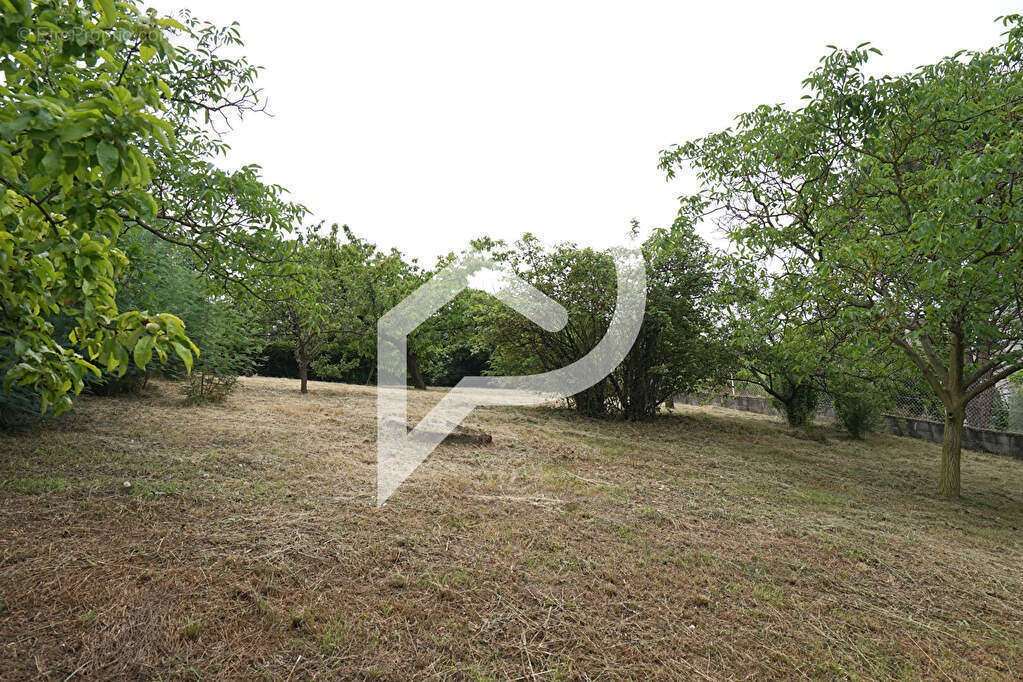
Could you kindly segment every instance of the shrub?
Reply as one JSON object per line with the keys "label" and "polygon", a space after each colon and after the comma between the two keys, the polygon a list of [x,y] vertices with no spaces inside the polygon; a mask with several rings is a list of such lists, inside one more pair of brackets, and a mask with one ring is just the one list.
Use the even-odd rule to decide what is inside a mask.
{"label": "shrub", "polygon": [[882,413],[893,407],[900,388],[903,384],[896,373],[894,377],[889,374],[880,374],[869,380],[843,375],[832,376],[828,386],[828,392],[832,397],[837,419],[842,428],[853,438],[860,439],[867,433],[878,426]]}
{"label": "shrub", "polygon": [[224,400],[234,388],[240,375],[247,372],[251,366],[250,350],[253,346],[253,341],[248,331],[247,321],[222,301],[211,301],[199,316],[203,330],[198,343],[200,354],[188,376],[186,394],[193,403],[216,402]]}
{"label": "shrub", "polygon": [[834,408],[839,422],[847,433],[856,440],[862,439],[864,435],[876,427],[881,415],[881,406],[875,396],[859,393],[840,393],[833,397]]}
{"label": "shrub", "polygon": [[205,402],[219,402],[225,399],[234,388],[238,378],[238,374],[219,374],[215,372],[196,369],[189,374],[186,394],[192,402],[197,404]]}

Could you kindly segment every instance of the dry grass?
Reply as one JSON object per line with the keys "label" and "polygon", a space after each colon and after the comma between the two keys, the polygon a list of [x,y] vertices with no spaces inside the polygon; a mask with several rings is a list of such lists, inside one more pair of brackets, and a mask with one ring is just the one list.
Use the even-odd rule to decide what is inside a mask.
{"label": "dry grass", "polygon": [[[549,408],[477,410],[469,421],[495,435],[491,446],[441,446],[383,508],[375,509],[374,394],[370,388],[317,383],[302,397],[293,381],[251,378],[221,407],[183,405],[177,385],[161,383],[141,399],[92,398],[59,425],[0,440],[0,639],[0,676],[15,678],[501,678],[1014,678],[1023,668],[1023,462],[976,453],[964,456],[964,501],[950,502],[934,497],[938,445],[880,435],[858,444],[830,434],[827,443],[795,436],[777,422],[713,408],[687,408],[648,424],[601,423]],[[412,393],[412,413],[422,414],[441,393]]]}

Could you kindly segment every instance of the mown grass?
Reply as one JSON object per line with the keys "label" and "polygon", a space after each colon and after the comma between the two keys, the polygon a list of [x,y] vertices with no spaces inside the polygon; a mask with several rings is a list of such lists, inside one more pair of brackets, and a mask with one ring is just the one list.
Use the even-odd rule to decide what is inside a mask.
{"label": "mown grass", "polygon": [[[221,407],[184,405],[175,384],[160,383],[141,399],[91,398],[58,425],[0,439],[0,590],[0,669],[5,677],[306,679],[513,678],[1015,678],[1023,666],[1023,462],[979,453],[964,456],[964,500],[948,501],[935,496],[938,445],[878,435],[858,443],[829,432],[810,439],[768,419],[712,408],[686,407],[646,424],[601,423],[552,408],[479,410],[469,420],[495,435],[492,446],[442,446],[382,508],[375,508],[374,393],[369,388],[317,383],[302,397],[293,381],[251,378]],[[410,393],[418,418],[442,393]]]}

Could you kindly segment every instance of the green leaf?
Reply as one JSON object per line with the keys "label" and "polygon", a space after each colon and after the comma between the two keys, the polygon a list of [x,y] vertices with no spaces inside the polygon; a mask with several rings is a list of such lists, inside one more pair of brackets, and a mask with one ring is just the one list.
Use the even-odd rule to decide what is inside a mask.
{"label": "green leaf", "polygon": [[97,156],[102,167],[109,172],[113,172],[116,168],[119,161],[119,154],[116,147],[105,141],[99,144],[97,148]]}
{"label": "green leaf", "polygon": [[62,141],[72,141],[80,139],[88,135],[92,130],[92,126],[86,122],[74,122],[62,128],[59,135]]}
{"label": "green leaf", "polygon": [[135,363],[140,369],[144,369],[150,360],[152,355],[152,350],[156,337],[150,334],[147,334],[139,339],[134,348],[133,355]]}
{"label": "green leaf", "polygon": [[181,358],[186,367],[187,372],[191,372],[193,361],[193,357],[189,349],[177,342],[172,342],[172,346],[177,355]]}
{"label": "green leaf", "polygon": [[111,25],[117,17],[117,12],[113,0],[95,0],[95,4],[101,12],[103,16],[103,24],[107,26]]}

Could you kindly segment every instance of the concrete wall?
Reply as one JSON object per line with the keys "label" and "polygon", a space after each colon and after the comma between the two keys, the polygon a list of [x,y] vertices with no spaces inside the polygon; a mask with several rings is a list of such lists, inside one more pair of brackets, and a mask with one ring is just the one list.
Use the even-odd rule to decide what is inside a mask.
{"label": "concrete wall", "polygon": [[[966,449],[1007,455],[1017,458],[1023,459],[1023,434],[987,430],[964,426],[962,446]],[[733,396],[727,395],[681,395],[674,397],[677,404],[704,405],[711,405],[768,415],[781,415],[773,407],[768,398],[753,396]],[[938,443],[943,442],[944,423],[927,420],[885,414],[884,419],[883,430],[895,435],[922,439]],[[835,415],[832,407],[827,407],[817,413],[817,418],[835,420]]]}
{"label": "concrete wall", "polygon": [[[1023,434],[980,429],[964,426],[961,445],[966,449],[1008,455],[1023,460]],[[884,415],[888,432],[895,435],[918,438],[938,443],[943,441],[944,424],[940,422],[892,415]]]}

